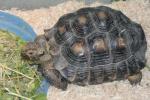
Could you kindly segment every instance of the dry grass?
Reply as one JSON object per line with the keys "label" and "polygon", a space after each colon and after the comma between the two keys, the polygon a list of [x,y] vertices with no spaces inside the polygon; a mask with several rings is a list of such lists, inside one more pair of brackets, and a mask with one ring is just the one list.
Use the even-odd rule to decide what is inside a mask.
{"label": "dry grass", "polygon": [[[133,87],[127,82],[129,81],[122,81],[118,82],[106,83],[94,86],[81,87],[79,86],[73,85],[69,85],[69,86],[67,91],[62,91],[57,89],[53,87],[50,87],[48,95],[48,99],[51,100],[79,100],[77,99],[84,100],[134,100],[149,100],[150,96],[150,72],[146,67],[143,71],[143,79],[140,86]],[[66,13],[74,11],[78,9],[86,6],[84,3],[80,2],[73,1],[69,1],[58,5],[54,7],[50,7],[47,9],[42,8],[31,11],[19,11],[21,10],[12,9],[8,12],[10,12],[21,17],[25,20],[31,24],[38,34],[44,34],[43,29],[52,27],[57,21],[59,17]],[[144,31],[145,31],[148,44],[148,48],[146,56],[147,56],[148,62],[148,66],[150,63],[150,13],[150,4],[148,1],[142,0],[129,0],[131,1],[123,2],[117,2],[109,5],[105,5],[119,10],[120,10],[130,18],[134,21],[138,22],[139,23],[143,26]],[[89,6],[96,6],[103,5],[99,3],[95,3]]]}
{"label": "dry grass", "polygon": [[36,91],[39,86],[40,82],[40,77],[37,73],[36,68],[31,67],[27,62],[22,60],[20,55],[21,49],[26,43],[26,42],[13,34],[5,31],[0,30],[0,100],[20,100],[18,99],[32,100],[33,96],[36,97],[37,97]]}

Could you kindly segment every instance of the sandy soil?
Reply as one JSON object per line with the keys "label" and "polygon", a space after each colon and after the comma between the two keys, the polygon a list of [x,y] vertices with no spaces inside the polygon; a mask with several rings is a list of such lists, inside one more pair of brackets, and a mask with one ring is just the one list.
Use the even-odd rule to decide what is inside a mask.
{"label": "sandy soil", "polygon": [[[142,71],[143,73],[143,78],[141,83],[142,84],[135,87],[133,87],[127,82],[129,81],[121,81],[117,82],[117,81],[109,83],[100,84],[100,85],[82,87],[74,85],[69,85],[67,91],[62,91],[57,89],[53,87],[50,87],[47,98],[50,100],[79,100],[77,99],[84,100],[134,100],[149,100],[150,96],[150,71],[146,68]],[[78,9],[86,6],[84,3],[75,1],[73,0],[74,1],[69,1],[58,5],[54,7],[50,7],[47,9],[42,8],[40,9],[24,11],[17,10],[14,8],[8,11],[22,18],[30,24],[38,34],[44,34],[43,29],[46,29],[52,27],[57,21],[59,17],[66,13],[74,11]],[[150,63],[150,12],[150,4],[148,0],[147,1],[143,0],[130,0],[126,2],[117,2],[109,5],[105,5],[119,10],[120,10],[130,18],[134,21],[135,21],[141,24],[146,34],[146,36],[148,44],[148,48],[146,56],[147,56],[147,65],[149,65]],[[95,6],[104,5],[99,3],[95,3],[89,6]]]}

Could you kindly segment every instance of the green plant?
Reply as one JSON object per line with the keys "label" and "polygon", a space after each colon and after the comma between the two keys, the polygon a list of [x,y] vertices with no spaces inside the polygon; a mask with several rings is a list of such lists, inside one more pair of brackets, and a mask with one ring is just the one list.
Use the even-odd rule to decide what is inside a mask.
{"label": "green plant", "polygon": [[[39,95],[42,95],[40,94],[36,94],[36,90],[39,86],[41,82],[41,76],[37,74],[36,68],[32,67],[26,62],[22,60],[20,55],[21,49],[26,43],[26,42],[13,34],[5,31],[0,31],[0,100],[31,100],[35,98]],[[46,97],[43,94],[44,98]],[[40,99],[43,100],[45,99]]]}

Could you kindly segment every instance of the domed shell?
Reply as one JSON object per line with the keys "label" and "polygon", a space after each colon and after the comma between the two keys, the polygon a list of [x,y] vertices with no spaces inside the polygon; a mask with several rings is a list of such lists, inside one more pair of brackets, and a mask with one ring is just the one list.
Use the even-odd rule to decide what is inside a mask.
{"label": "domed shell", "polygon": [[96,84],[101,83],[106,81],[110,81],[118,79],[124,79],[128,75],[134,74],[145,66],[145,58],[146,42],[144,33],[140,25],[132,21],[119,11],[107,7],[101,6],[99,7],[83,8],[73,13],[67,14],[61,17],[53,28],[54,30],[52,36],[51,36],[53,41],[50,40],[50,44],[54,42],[57,48],[55,50],[58,52],[56,56],[56,60],[54,66],[62,75],[64,77],[71,82],[73,82],[81,85],[90,84]]}

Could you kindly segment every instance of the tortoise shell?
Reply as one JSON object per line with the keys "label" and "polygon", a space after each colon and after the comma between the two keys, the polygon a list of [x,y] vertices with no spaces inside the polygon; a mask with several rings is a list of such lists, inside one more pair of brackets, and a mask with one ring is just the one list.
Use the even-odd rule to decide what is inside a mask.
{"label": "tortoise shell", "polygon": [[[144,67],[146,62],[145,57],[145,53],[147,45],[144,33],[142,27],[138,24],[132,21],[126,16],[122,12],[103,6],[98,7],[91,7],[79,9],[78,11],[64,15],[60,18],[56,24],[51,29],[45,30],[45,34],[41,36],[38,36],[34,42],[38,47],[34,52],[30,57],[34,56],[39,63],[40,63],[39,70],[45,77],[53,83],[53,85],[59,88],[66,89],[67,87],[67,83],[73,83],[84,86],[90,84],[98,84],[109,81],[120,80],[128,78],[131,84],[136,84],[141,81],[141,74],[140,70]],[[26,47],[26,50],[23,51],[27,53],[31,48],[36,46]],[[39,54],[37,52],[41,48],[43,52]]]}

